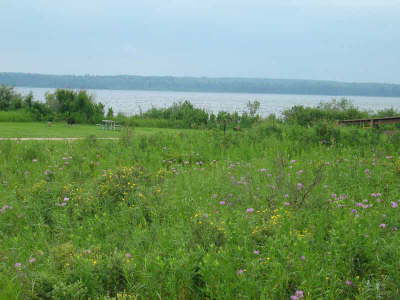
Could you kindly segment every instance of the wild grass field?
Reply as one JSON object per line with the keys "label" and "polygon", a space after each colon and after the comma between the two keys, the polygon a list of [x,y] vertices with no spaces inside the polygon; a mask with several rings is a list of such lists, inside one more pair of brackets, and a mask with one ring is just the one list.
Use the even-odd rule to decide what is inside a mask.
{"label": "wild grass field", "polygon": [[0,299],[361,299],[400,299],[399,178],[400,174],[399,134],[387,136],[374,129],[339,128],[328,132],[321,129],[264,122],[251,129],[236,132],[215,130],[190,132],[183,131],[163,132],[147,135],[126,132],[119,141],[100,141],[92,136],[72,143],[57,142],[24,142],[0,141]]}

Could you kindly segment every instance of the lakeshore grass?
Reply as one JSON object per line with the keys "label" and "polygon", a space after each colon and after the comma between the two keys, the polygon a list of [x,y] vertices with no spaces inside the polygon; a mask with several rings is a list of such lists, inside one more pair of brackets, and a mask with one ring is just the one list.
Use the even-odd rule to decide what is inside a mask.
{"label": "lakeshore grass", "polygon": [[399,139],[395,136],[383,136],[378,132],[347,128],[340,129],[330,138],[318,129],[275,124],[264,124],[243,132],[201,131],[163,131],[149,135],[126,134],[118,141],[100,141],[92,137],[72,143],[0,141],[0,299],[288,299],[292,296],[308,299],[396,299],[400,298],[399,225],[400,174]]}
{"label": "lakeshore grass", "polygon": [[[63,138],[67,138],[86,137],[92,135],[100,138],[107,137],[120,137],[122,132],[125,130],[121,127],[121,131],[103,130],[99,127],[95,125],[79,124],[75,124],[71,126],[65,123],[52,123],[50,127],[47,122],[0,122],[0,138],[35,138],[39,137],[50,138],[54,137]],[[179,131],[175,129],[145,128],[141,127],[132,129],[136,134],[152,134],[161,132],[170,133],[175,133]]]}

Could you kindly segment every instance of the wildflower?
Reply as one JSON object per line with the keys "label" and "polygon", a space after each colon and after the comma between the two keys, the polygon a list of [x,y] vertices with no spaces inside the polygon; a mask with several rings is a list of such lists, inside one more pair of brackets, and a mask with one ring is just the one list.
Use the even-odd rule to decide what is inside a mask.
{"label": "wildflower", "polygon": [[290,206],[292,204],[289,202],[284,202],[284,206]]}
{"label": "wildflower", "polygon": [[337,198],[337,194],[333,194],[335,193],[331,194],[332,199],[333,198]]}
{"label": "wildflower", "polygon": [[261,168],[263,169],[259,169],[259,172],[267,172],[267,169],[265,168]]}
{"label": "wildflower", "polygon": [[36,262],[36,258],[33,257],[28,260],[29,263],[33,263]]}
{"label": "wildflower", "polygon": [[66,202],[68,202],[70,199],[71,198],[65,197],[64,197],[63,201]]}
{"label": "wildflower", "polygon": [[380,193],[371,193],[370,196],[375,197],[379,197],[383,195]]}
{"label": "wildflower", "polygon": [[300,297],[298,298],[303,298],[304,296],[304,292],[302,290],[298,290],[295,292],[295,296]]}
{"label": "wildflower", "polygon": [[132,254],[128,253],[126,253],[125,256],[127,258],[132,258]]}
{"label": "wildflower", "polygon": [[37,161],[38,163],[38,159],[32,159],[32,162],[36,163]]}
{"label": "wildflower", "polygon": [[297,184],[297,189],[300,190],[303,188],[304,188],[304,184],[300,183]]}
{"label": "wildflower", "polygon": [[291,160],[290,163],[292,164],[298,162],[295,160]]}
{"label": "wildflower", "polygon": [[289,198],[289,194],[286,194],[282,197],[286,198]]}
{"label": "wildflower", "polygon": [[254,208],[247,208],[246,211],[248,213],[253,213],[254,212]]}
{"label": "wildflower", "polygon": [[353,285],[353,282],[350,280],[346,280],[345,283],[346,285],[351,286]]}
{"label": "wildflower", "polygon": [[369,174],[370,172],[370,170],[369,169],[365,169],[364,172],[365,174]]}
{"label": "wildflower", "polygon": [[258,250],[254,250],[253,252],[254,254],[259,255],[260,253],[260,251]]}
{"label": "wildflower", "polygon": [[394,157],[392,156],[386,156],[386,159],[392,159]]}
{"label": "wildflower", "polygon": [[224,201],[220,201],[219,204],[221,205],[225,205],[227,203]]}
{"label": "wildflower", "polygon": [[386,228],[387,225],[383,223],[378,226],[381,228]]}
{"label": "wildflower", "polygon": [[351,211],[354,215],[355,213],[356,215],[357,211],[356,209],[352,209]]}
{"label": "wildflower", "polygon": [[18,263],[15,263],[14,267],[17,268],[21,268],[22,267],[22,263],[16,262]]}
{"label": "wildflower", "polygon": [[304,255],[300,256],[301,261],[302,260],[305,260],[306,259]]}
{"label": "wildflower", "polygon": [[396,202],[391,202],[391,207],[393,208],[397,208],[398,207],[398,203]]}
{"label": "wildflower", "polygon": [[245,272],[247,271],[244,269],[240,269],[238,270],[237,270],[236,274],[239,275],[241,275]]}

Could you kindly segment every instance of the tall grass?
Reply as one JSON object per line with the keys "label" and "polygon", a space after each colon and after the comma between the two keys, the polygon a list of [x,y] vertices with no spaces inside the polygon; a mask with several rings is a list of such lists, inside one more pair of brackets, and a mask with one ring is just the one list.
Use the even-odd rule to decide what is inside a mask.
{"label": "tall grass", "polygon": [[0,122],[33,122],[36,120],[34,115],[31,113],[25,110],[17,110],[13,111],[0,111]]}
{"label": "tall grass", "polygon": [[98,141],[94,136],[76,143],[0,142],[0,280],[0,298],[9,299],[289,299],[294,296],[310,299],[396,299],[400,297],[398,251],[400,244],[397,228],[400,224],[398,201],[400,193],[396,186],[400,172],[399,138],[359,129],[341,128],[335,133],[320,129],[268,122],[242,132],[212,130],[186,133],[136,136],[134,130],[126,133],[120,142]]}

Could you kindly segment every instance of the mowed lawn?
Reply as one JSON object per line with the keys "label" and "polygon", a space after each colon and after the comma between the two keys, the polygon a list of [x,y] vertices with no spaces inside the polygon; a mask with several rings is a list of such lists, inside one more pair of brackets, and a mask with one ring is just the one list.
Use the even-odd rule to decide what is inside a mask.
{"label": "mowed lawn", "polygon": [[[103,130],[95,125],[86,125],[78,124],[71,126],[64,123],[53,123],[52,126],[48,126],[47,122],[35,122],[31,123],[15,122],[0,122],[0,138],[24,138],[28,137],[37,138],[41,137],[46,138],[56,137],[61,138],[67,138],[86,137],[90,135],[94,135],[98,137],[120,137],[123,130],[123,128],[119,131]],[[149,134],[161,132],[168,133],[177,133],[182,131],[182,130],[175,129],[141,128],[131,128],[135,134]]]}

